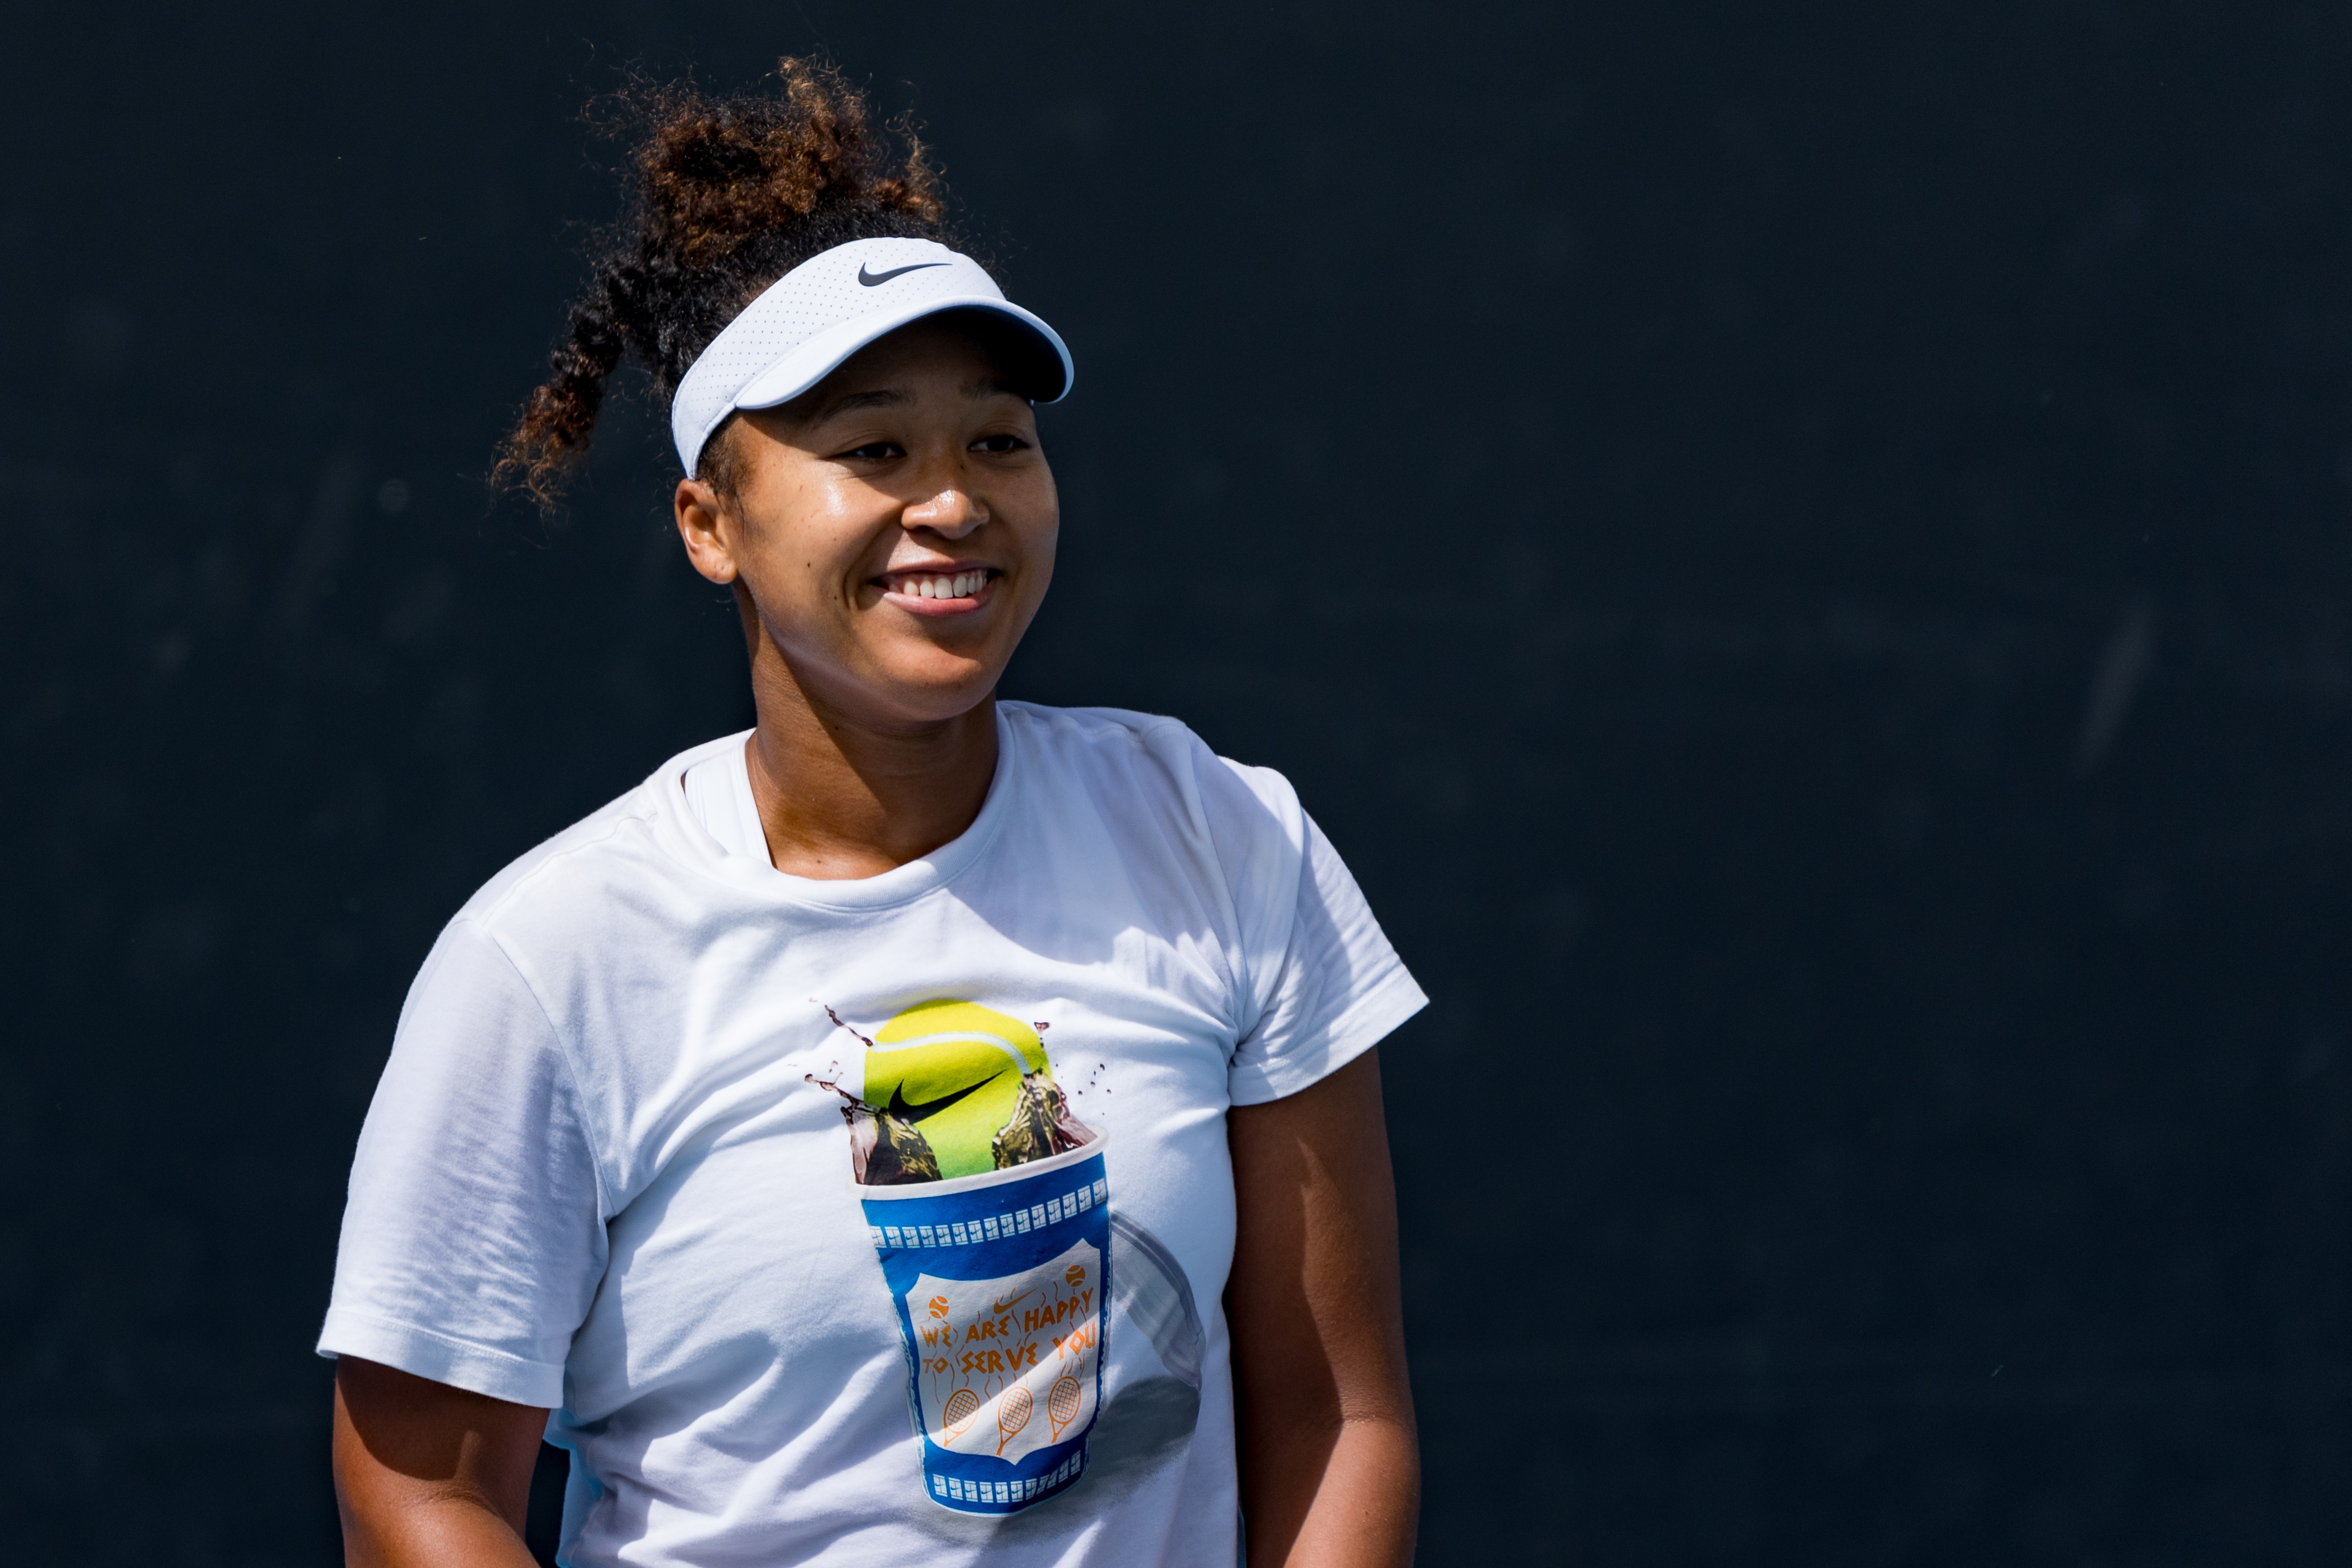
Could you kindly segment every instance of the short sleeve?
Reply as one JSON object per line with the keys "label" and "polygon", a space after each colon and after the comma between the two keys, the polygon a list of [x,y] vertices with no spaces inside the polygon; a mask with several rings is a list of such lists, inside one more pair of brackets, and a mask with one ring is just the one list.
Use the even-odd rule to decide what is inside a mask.
{"label": "short sleeve", "polygon": [[563,1404],[563,1368],[572,1338],[591,1306],[607,1261],[603,1187],[562,1043],[531,990],[499,945],[463,917],[443,934],[413,987],[359,1142],[341,1236],[331,1305],[317,1349],[324,1356],[353,1355],[500,1399],[547,1408]]}
{"label": "short sleeve", "polygon": [[1262,1104],[1300,1091],[1355,1058],[1425,1005],[1428,999],[1397,955],[1340,857],[1279,774],[1220,760],[1202,787],[1203,803],[1242,928],[1242,947],[1248,972],[1246,1016],[1228,1071],[1229,1097],[1234,1105]]}

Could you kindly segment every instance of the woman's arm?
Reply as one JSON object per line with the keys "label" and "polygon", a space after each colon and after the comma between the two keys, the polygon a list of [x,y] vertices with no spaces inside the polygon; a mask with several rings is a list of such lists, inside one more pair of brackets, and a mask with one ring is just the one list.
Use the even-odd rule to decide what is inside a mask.
{"label": "woman's arm", "polygon": [[1412,1560],[1420,1466],[1402,1337],[1392,1180],[1383,1120],[1376,1051],[1369,1051],[1339,1071],[1288,1099],[1231,1110],[1228,1121],[1238,1209],[1238,1241],[1226,1300],[1237,1395],[1242,1492],[1252,1568],[1402,1568]]}
{"label": "woman's arm", "polygon": [[384,1365],[346,1356],[337,1363],[333,1443],[333,1464],[349,1568],[534,1568],[521,1535],[531,1478],[548,1413],[436,1383]]}

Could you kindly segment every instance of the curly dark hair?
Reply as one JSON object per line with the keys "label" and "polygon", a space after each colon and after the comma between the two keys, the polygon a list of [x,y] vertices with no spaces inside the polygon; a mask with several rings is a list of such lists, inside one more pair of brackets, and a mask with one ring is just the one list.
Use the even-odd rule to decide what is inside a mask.
{"label": "curly dark hair", "polygon": [[[622,105],[647,132],[634,153],[635,192],[622,223],[607,236],[586,291],[571,310],[569,333],[501,447],[493,479],[527,491],[544,508],[552,506],[571,468],[586,452],[608,378],[627,355],[646,368],[655,399],[665,413],[680,378],[719,331],[775,279],[822,251],[863,237],[920,237],[955,243],[945,221],[942,188],[910,123],[894,127],[895,138],[876,134],[864,96],[831,66],[788,57],[778,67],[782,94],[708,97],[688,83],[623,94]],[[724,424],[704,447],[695,475],[731,492],[730,445]]]}

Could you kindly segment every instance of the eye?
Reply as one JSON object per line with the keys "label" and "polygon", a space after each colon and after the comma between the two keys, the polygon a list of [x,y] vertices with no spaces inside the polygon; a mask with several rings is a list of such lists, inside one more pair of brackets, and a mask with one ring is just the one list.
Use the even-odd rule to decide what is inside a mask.
{"label": "eye", "polygon": [[837,455],[837,460],[886,461],[904,455],[903,448],[894,442],[875,441]]}
{"label": "eye", "polygon": [[1005,454],[1028,448],[1029,444],[1019,436],[1009,433],[1002,433],[982,437],[972,444],[972,449],[992,454]]}

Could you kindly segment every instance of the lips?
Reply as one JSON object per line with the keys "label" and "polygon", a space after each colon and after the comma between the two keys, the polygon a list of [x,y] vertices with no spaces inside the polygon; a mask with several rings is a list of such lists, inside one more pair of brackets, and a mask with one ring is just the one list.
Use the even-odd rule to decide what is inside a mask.
{"label": "lips", "polygon": [[997,569],[978,565],[955,565],[944,569],[891,572],[876,580],[887,595],[908,607],[933,613],[975,608],[987,598],[990,585],[1003,574]]}

